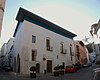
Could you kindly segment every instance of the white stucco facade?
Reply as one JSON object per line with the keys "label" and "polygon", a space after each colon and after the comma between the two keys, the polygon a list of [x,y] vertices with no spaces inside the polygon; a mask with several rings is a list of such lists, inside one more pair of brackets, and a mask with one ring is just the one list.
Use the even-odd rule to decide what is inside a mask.
{"label": "white stucco facade", "polygon": [[[61,65],[63,61],[64,62],[66,66],[67,65],[74,64],[75,60],[74,55],[72,60],[71,62],[70,53],[70,44],[72,44],[72,52],[76,52],[74,50],[73,40],[66,37],[60,35],[48,30],[41,27],[35,24],[29,22],[25,20],[21,26],[18,32],[17,33],[15,38],[14,51],[16,57],[16,59],[19,53],[20,57],[20,69],[22,74],[24,73],[29,74],[29,69],[31,66],[35,66],[37,62],[38,63],[40,64],[40,72],[43,73],[45,67],[43,59],[45,56],[46,60],[51,60],[52,62],[52,72],[54,67],[54,66]],[[48,38],[49,37],[51,41],[51,44],[49,44],[53,47],[53,51],[47,51],[46,48],[46,38]],[[32,61],[32,55],[31,57],[32,50],[36,50],[37,51],[36,56],[36,61]],[[64,44],[64,49],[68,50],[66,54],[62,54],[61,51],[61,42],[65,43]],[[36,36],[36,43],[32,43],[32,35]]]}
{"label": "white stucco facade", "polygon": [[[54,67],[58,65],[61,65],[66,66],[71,64],[75,64],[75,58],[74,51],[75,53],[73,42],[73,37],[77,36],[76,35],[54,24],[40,17],[25,10],[21,8],[19,11],[19,14],[17,16],[18,23],[14,34],[15,39],[14,42],[14,46],[13,50],[14,54],[13,63],[14,61],[14,66],[13,68],[15,72],[19,72],[21,74],[30,74],[30,67],[39,65],[38,66],[38,72],[40,73],[44,73],[44,70],[47,70],[47,72],[53,72]],[[32,42],[32,41],[34,37],[35,42]],[[35,57],[33,59],[33,52]],[[61,54],[61,49],[63,50]],[[47,44],[49,45],[47,48]],[[49,46],[49,50],[47,49]],[[74,54],[73,55],[73,56],[70,55]]]}

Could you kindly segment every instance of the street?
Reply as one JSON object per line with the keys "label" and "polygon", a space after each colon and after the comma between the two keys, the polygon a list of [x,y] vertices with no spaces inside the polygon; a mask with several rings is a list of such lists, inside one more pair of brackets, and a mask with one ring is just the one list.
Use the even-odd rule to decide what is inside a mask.
{"label": "street", "polygon": [[31,78],[27,76],[28,77],[24,76],[26,77],[15,75],[11,72],[5,72],[4,70],[0,69],[0,80],[92,80],[94,73],[92,69],[96,68],[96,66],[94,65],[92,66],[87,68],[83,68],[78,71],[74,73],[66,73],[65,75],[57,77],[55,77],[51,74],[45,74],[47,75],[43,74],[38,74],[36,78]]}
{"label": "street", "polygon": [[14,80],[15,79],[14,76],[9,73],[4,71],[5,70],[0,69],[0,80]]}

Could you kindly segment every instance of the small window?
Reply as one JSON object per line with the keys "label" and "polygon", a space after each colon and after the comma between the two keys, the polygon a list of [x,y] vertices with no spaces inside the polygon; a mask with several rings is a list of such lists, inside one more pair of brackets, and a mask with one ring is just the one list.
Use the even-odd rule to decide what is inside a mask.
{"label": "small window", "polygon": [[32,43],[36,43],[36,36],[32,35]]}
{"label": "small window", "polygon": [[37,55],[36,50],[32,50],[32,61],[35,61],[36,59],[36,53]]}
{"label": "small window", "polygon": [[61,42],[61,53],[65,52],[64,51],[64,44],[65,43]]}
{"label": "small window", "polygon": [[46,46],[47,50],[50,50],[50,39],[46,39]]}

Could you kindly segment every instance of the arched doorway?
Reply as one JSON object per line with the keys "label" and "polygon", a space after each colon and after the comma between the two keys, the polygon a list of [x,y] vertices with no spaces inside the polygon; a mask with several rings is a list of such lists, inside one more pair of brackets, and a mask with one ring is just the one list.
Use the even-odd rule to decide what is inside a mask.
{"label": "arched doorway", "polygon": [[40,73],[40,64],[38,62],[36,65],[36,73]]}
{"label": "arched doorway", "polygon": [[20,73],[20,57],[18,53],[17,60],[17,72]]}

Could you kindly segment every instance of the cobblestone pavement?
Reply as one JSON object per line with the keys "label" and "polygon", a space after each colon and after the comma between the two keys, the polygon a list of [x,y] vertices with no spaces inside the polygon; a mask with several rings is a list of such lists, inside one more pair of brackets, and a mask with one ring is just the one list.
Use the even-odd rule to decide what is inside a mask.
{"label": "cobblestone pavement", "polygon": [[93,65],[92,67],[84,68],[83,68],[78,71],[74,73],[68,73],[62,76],[61,75],[58,77],[54,77],[53,74],[45,74],[47,75],[43,74],[37,74],[37,77],[35,78],[31,78],[28,76],[24,76],[24,77],[17,74],[17,75],[11,72],[4,72],[4,71],[0,69],[0,80],[92,80],[94,73],[92,69],[94,69],[96,66]]}

